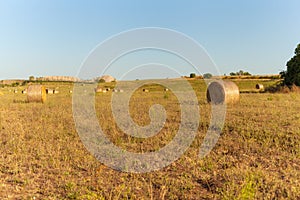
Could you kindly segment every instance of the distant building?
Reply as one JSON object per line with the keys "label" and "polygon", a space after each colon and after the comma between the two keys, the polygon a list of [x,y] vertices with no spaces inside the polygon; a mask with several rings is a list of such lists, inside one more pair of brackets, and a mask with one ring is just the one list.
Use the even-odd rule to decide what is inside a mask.
{"label": "distant building", "polygon": [[94,81],[101,82],[113,82],[117,80],[113,77],[109,75],[103,75],[103,76],[95,78]]}
{"label": "distant building", "polygon": [[2,80],[1,79],[0,84],[4,85],[8,85],[19,84],[19,85],[23,84],[24,80],[19,80],[15,79],[13,80]]}
{"label": "distant building", "polygon": [[70,76],[44,76],[46,77],[41,77],[36,79],[36,80],[41,81],[57,81],[72,82],[77,82],[82,81],[79,78]]}

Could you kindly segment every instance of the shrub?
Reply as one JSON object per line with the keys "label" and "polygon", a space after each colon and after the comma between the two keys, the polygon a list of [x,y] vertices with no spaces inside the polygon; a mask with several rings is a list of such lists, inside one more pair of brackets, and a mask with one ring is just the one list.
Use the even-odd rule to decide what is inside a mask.
{"label": "shrub", "polygon": [[283,82],[283,84],[288,86],[291,87],[292,87],[292,85],[300,86],[300,43],[295,50],[295,54],[294,57],[289,60],[286,65],[288,70],[280,72],[281,77],[284,79]]}
{"label": "shrub", "polygon": [[195,73],[191,73],[190,76],[190,78],[195,78],[196,76],[196,74]]}
{"label": "shrub", "polygon": [[206,74],[203,74],[203,78],[205,79],[209,79],[212,78],[212,74],[208,73],[204,73]]}

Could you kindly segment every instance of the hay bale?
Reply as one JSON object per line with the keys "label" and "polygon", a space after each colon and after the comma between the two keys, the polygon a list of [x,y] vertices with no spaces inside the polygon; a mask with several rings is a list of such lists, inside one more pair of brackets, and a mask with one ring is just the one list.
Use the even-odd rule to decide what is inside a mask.
{"label": "hay bale", "polygon": [[45,86],[39,85],[29,85],[27,89],[27,101],[30,102],[39,102],[44,103],[46,100],[46,91],[44,87]]}
{"label": "hay bale", "polygon": [[14,93],[18,93],[18,90],[14,90]]}
{"label": "hay bale", "polygon": [[262,84],[256,84],[256,89],[261,90],[265,89],[264,88],[264,85]]}
{"label": "hay bale", "polygon": [[165,88],[164,91],[166,91],[166,92],[170,90],[167,88]]}
{"label": "hay bale", "polygon": [[233,104],[238,102],[239,100],[239,89],[237,85],[233,82],[229,81],[215,81],[211,83],[210,83],[207,90],[206,97],[207,95],[207,100],[209,103],[216,104],[222,104],[224,103],[229,104]]}
{"label": "hay bale", "polygon": [[46,94],[54,94],[54,90],[49,88],[46,88]]}
{"label": "hay bale", "polygon": [[120,93],[124,92],[124,90],[120,89],[119,90]]}
{"label": "hay bale", "polygon": [[69,90],[69,92],[71,95],[73,91],[71,90]]}
{"label": "hay bale", "polygon": [[27,89],[23,90],[22,89],[22,94],[27,94]]}
{"label": "hay bale", "polygon": [[143,92],[149,92],[149,90],[147,89],[143,89]]}
{"label": "hay bale", "polygon": [[53,93],[54,94],[58,94],[60,92],[58,90],[54,90]]}

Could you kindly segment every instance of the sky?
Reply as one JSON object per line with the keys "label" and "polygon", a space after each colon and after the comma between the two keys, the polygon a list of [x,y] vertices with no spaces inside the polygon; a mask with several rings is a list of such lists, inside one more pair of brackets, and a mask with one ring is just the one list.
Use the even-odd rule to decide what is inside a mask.
{"label": "sky", "polygon": [[[32,75],[36,77],[54,75],[78,76],[82,65],[95,47],[112,36],[128,30],[146,27],[159,27],[180,32],[193,39],[203,47],[217,67],[220,74],[226,74],[240,70],[248,71],[253,74],[277,74],[286,68],[286,62],[293,56],[295,48],[300,41],[300,0],[254,0],[250,1],[232,0],[139,0],[103,0],[99,1],[87,0],[67,0],[63,1],[55,0],[0,0],[0,79],[27,78]],[[155,57],[155,62],[165,54],[147,51],[130,57],[134,59],[138,59]],[[168,76],[164,73],[159,73],[159,64],[153,70],[149,70],[145,73],[134,73],[142,79],[147,78],[145,74],[153,76]],[[123,66],[118,65],[110,70],[111,75],[119,77],[120,70],[123,74],[129,71],[119,69]],[[183,64],[180,69],[173,67],[182,74],[187,75],[194,69]],[[124,58],[122,64],[131,65],[128,58]],[[203,73],[210,72],[208,68]],[[145,64],[152,62],[148,59]]]}

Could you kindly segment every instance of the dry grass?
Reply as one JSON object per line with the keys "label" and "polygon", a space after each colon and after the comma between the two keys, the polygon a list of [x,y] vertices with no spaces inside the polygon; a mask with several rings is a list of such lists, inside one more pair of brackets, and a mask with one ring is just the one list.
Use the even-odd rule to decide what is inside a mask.
{"label": "dry grass", "polygon": [[[240,103],[228,106],[226,122],[220,138],[216,146],[210,154],[202,160],[198,158],[198,151],[209,124],[210,114],[210,105],[206,103],[205,94],[205,85],[199,80],[190,81],[196,90],[200,106],[201,119],[197,137],[186,153],[178,160],[169,166],[159,171],[143,174],[134,174],[115,171],[101,164],[85,149],[76,132],[72,115],[72,95],[68,93],[72,85],[66,84],[59,84],[60,94],[48,96],[46,104],[30,103],[25,103],[26,95],[10,92],[14,88],[4,88],[0,90],[4,95],[0,96],[0,199],[180,199],[300,199],[300,113],[300,93],[276,94],[265,93],[259,94],[241,94]],[[148,108],[154,103],[161,103],[167,109],[167,121],[163,130],[157,135],[148,139],[140,139],[127,136],[117,128],[110,113],[110,98],[111,92],[96,94],[96,107],[99,121],[108,137],[117,145],[129,151],[140,152],[152,151],[167,144],[176,133],[180,119],[180,111],[176,98],[171,91],[164,92],[162,87],[155,85],[144,87],[152,91],[146,94],[141,90],[136,92],[132,98],[130,105],[131,115],[136,123],[143,125],[149,123]],[[244,90],[258,82],[246,82],[244,80],[237,83]],[[46,85],[53,88],[59,85]]]}

